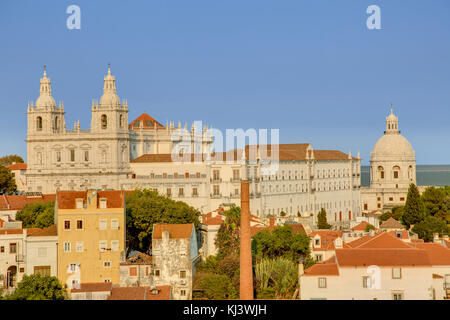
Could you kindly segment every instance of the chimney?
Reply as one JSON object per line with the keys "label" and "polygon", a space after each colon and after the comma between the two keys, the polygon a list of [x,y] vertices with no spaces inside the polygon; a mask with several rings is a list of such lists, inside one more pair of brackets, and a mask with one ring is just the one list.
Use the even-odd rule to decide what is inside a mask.
{"label": "chimney", "polygon": [[241,213],[240,236],[240,300],[253,300],[253,280],[252,267],[251,244],[250,221],[249,183],[246,179],[241,182]]}

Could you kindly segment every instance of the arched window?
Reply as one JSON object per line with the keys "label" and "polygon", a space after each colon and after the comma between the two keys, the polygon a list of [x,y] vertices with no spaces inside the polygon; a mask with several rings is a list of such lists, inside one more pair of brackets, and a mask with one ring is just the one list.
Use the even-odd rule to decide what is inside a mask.
{"label": "arched window", "polygon": [[378,173],[379,179],[384,179],[384,168],[381,166],[379,166],[378,169]]}
{"label": "arched window", "polygon": [[398,166],[394,166],[393,169],[393,178],[395,179],[399,179],[400,173],[400,167]]}
{"label": "arched window", "polygon": [[408,177],[411,181],[412,180],[413,174],[413,169],[411,165],[408,167]]}
{"label": "arched window", "polygon": [[41,131],[42,129],[42,117],[38,116],[36,119],[36,127],[38,131]]}
{"label": "arched window", "polygon": [[119,117],[119,122],[120,128],[123,128],[123,117],[122,113]]}
{"label": "arched window", "polygon": [[54,130],[57,131],[59,130],[59,118],[57,115],[54,120]]}
{"label": "arched window", "polygon": [[107,127],[107,117],[106,115],[102,115],[101,118],[101,127],[102,129],[106,129]]}

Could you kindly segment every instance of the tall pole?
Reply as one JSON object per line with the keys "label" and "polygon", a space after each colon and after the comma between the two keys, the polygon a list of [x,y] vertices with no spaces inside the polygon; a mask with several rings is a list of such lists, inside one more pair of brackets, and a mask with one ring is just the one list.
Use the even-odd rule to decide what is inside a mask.
{"label": "tall pole", "polygon": [[253,300],[253,280],[252,267],[251,244],[250,219],[249,183],[246,179],[241,182],[241,212],[240,235],[240,300]]}

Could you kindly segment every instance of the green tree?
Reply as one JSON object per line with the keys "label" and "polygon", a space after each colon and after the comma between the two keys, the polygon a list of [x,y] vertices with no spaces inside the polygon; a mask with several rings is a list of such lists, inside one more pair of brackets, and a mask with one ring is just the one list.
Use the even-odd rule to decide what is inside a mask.
{"label": "green tree", "polygon": [[424,206],[419,194],[418,187],[414,184],[410,184],[408,191],[406,203],[405,202],[404,211],[402,217],[403,222],[408,228],[412,225],[420,222],[425,219],[426,215]]}
{"label": "green tree", "polygon": [[433,234],[438,232],[440,236],[445,235],[449,233],[449,229],[445,221],[436,217],[431,216],[427,216],[424,220],[414,225],[412,231],[418,234],[419,238],[423,239],[424,241],[429,242],[433,240]]}
{"label": "green tree", "polygon": [[201,291],[202,293],[199,297],[208,299],[213,300],[236,299],[239,297],[239,292],[233,284],[231,279],[225,275],[221,274],[207,273],[198,273],[194,282],[194,286],[193,287],[194,291]]}
{"label": "green tree", "polygon": [[421,196],[422,201],[424,204],[426,214],[446,219],[445,218],[446,213],[445,202],[446,194],[443,188],[428,187]]}
{"label": "green tree", "polygon": [[331,226],[327,221],[327,214],[324,208],[322,208],[319,213],[317,218],[318,218],[317,224],[317,228],[320,229],[330,229],[331,227]]}
{"label": "green tree", "polygon": [[157,223],[170,224],[179,224],[194,223],[197,231],[200,225],[199,220],[200,212],[182,201],[176,201],[161,195],[154,191],[145,189],[134,191],[126,195],[127,234],[128,250],[135,250],[146,251],[151,249],[151,242],[153,225]]}
{"label": "green tree", "polygon": [[14,177],[13,178],[12,173],[9,168],[6,167],[2,165],[0,165],[0,193],[13,193],[17,188]]}
{"label": "green tree", "polygon": [[223,259],[225,257],[230,255],[239,256],[240,248],[240,220],[241,212],[240,207],[232,207],[231,209],[224,212],[224,214],[226,217],[224,223],[220,227],[217,234],[215,244],[218,250],[219,259]]}
{"label": "green tree", "polygon": [[261,231],[254,235],[252,239],[253,245],[253,253],[255,258],[259,260],[265,258],[285,257],[293,261],[297,262],[300,258],[309,256],[310,252],[309,244],[310,240],[307,235],[300,233],[294,233],[291,227],[287,225],[287,226],[278,227],[271,231],[266,229]]}
{"label": "green tree", "polygon": [[16,216],[16,220],[22,221],[22,226],[25,228],[44,228],[50,226],[54,223],[54,210],[55,202],[36,202],[34,203],[28,204],[21,210],[17,212]]}
{"label": "green tree", "polygon": [[298,273],[296,262],[284,257],[277,257],[273,259],[265,258],[255,265],[255,275],[257,286],[257,298],[263,298],[287,299],[291,298],[298,284]]}
{"label": "green tree", "polygon": [[393,206],[392,211],[388,211],[380,215],[379,219],[382,221],[386,221],[387,220],[391,217],[398,221],[402,221],[401,219],[403,214],[404,208],[404,206],[399,206],[401,207],[394,207]]}
{"label": "green tree", "polygon": [[7,166],[13,164],[14,162],[17,163],[24,163],[24,162],[23,158],[19,156],[14,154],[15,155],[10,155],[4,156],[0,158],[0,165]]}
{"label": "green tree", "polygon": [[42,276],[39,274],[34,274],[32,275],[24,275],[22,281],[18,283],[18,285],[14,292],[10,295],[4,297],[9,300],[66,300],[66,293],[57,277],[51,276]]}
{"label": "green tree", "polygon": [[365,232],[369,232],[371,230],[376,230],[375,226],[371,225],[372,224],[367,224],[365,230]]}

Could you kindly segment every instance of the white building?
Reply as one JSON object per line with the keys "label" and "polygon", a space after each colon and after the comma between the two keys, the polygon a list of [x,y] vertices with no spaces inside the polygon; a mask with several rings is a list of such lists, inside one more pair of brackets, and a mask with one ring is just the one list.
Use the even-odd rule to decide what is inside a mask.
{"label": "white building", "polygon": [[120,189],[120,181],[131,175],[129,161],[143,154],[164,153],[169,153],[176,148],[182,150],[186,141],[182,139],[182,132],[190,136],[193,145],[202,152],[206,151],[212,139],[206,127],[203,132],[196,132],[195,128],[190,132],[181,129],[181,123],[177,129],[172,123],[165,127],[146,114],[141,115],[128,126],[128,108],[126,100],[120,101],[116,91],[115,77],[111,75],[109,67],[108,73],[104,78],[103,94],[99,102],[93,101],[91,112],[91,124],[90,129],[81,129],[79,121],[75,123],[73,130],[66,128],[64,105],[61,103],[57,106],[51,91],[51,83],[44,69],[44,75],[40,82],[40,94],[35,104],[29,103],[27,113],[28,122],[27,141],[27,151],[28,167],[26,173],[27,191],[36,191],[44,193],[54,193],[59,190]]}
{"label": "white building", "polygon": [[398,118],[393,114],[392,107],[391,112],[386,119],[386,129],[383,136],[376,143],[371,153],[370,166],[370,187],[365,187],[361,188],[361,206],[362,212],[367,213],[375,211],[385,212],[390,210],[396,206],[401,206],[405,204],[408,188],[411,183],[416,183],[416,172],[415,153],[408,140],[401,135],[398,125]]}
{"label": "white building", "polygon": [[300,298],[304,300],[316,299],[347,300],[425,300],[450,298],[450,250],[441,244],[413,242],[409,243],[386,232],[382,232],[374,236],[362,238],[349,243],[351,248],[336,249],[334,256],[321,264],[316,264],[303,271],[303,264],[299,263]]}
{"label": "white building", "polygon": [[15,287],[22,279],[24,274],[37,274],[53,276],[57,276],[57,237],[55,225],[44,229],[33,228],[25,229],[0,229],[0,288],[10,289]]}
{"label": "white building", "polygon": [[26,191],[26,179],[25,172],[26,174],[27,164],[25,163],[19,163],[13,162],[11,165],[7,166],[11,171],[13,177],[14,177],[16,185],[18,191],[22,191],[22,192]]}
{"label": "white building", "polygon": [[250,202],[252,213],[261,217],[274,216],[297,217],[308,217],[312,215],[314,219],[322,207],[327,211],[329,222],[337,226],[347,225],[359,215],[360,207],[360,159],[336,150],[314,150],[310,144],[279,144],[278,170],[268,175],[265,169],[274,162],[265,163],[269,156],[263,151],[274,146],[257,146],[254,158],[248,145],[245,150],[245,154],[240,150],[233,150],[223,153],[214,153],[210,156],[204,155],[195,155],[187,157],[187,161],[181,162],[173,161],[171,154],[145,155],[131,161],[130,166],[132,172],[131,179],[123,180],[124,189],[149,188],[187,203],[204,212],[210,212],[221,206],[233,204],[240,206],[240,181],[247,178],[250,183]]}

